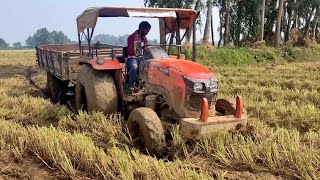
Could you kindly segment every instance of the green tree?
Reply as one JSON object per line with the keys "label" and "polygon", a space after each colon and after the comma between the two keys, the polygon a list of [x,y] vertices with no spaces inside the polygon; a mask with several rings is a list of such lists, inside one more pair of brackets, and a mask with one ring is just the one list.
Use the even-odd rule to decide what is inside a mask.
{"label": "green tree", "polygon": [[26,41],[26,45],[30,47],[34,47],[38,45],[39,44],[53,44],[54,42],[52,36],[52,35],[46,28],[42,28],[38,30],[37,30],[35,34],[33,36],[29,36],[27,40]]}
{"label": "green tree", "polygon": [[278,13],[276,23],[276,29],[275,44],[277,47],[280,43],[281,39],[281,20],[283,12],[284,7],[283,9],[284,0],[279,0]]}
{"label": "green tree", "polygon": [[[164,21],[161,19],[159,19],[159,24],[160,40],[160,44],[166,44],[166,40],[165,27]],[[144,5],[150,7],[157,7],[161,8],[165,7],[164,4],[164,0],[144,0]]]}
{"label": "green tree", "polygon": [[51,34],[53,41],[54,44],[66,44],[71,43],[71,41],[62,31],[56,32],[58,31],[54,31],[52,32],[51,33]]}
{"label": "green tree", "polygon": [[[187,32],[185,42],[186,46],[189,46],[190,45],[192,30],[193,32],[193,28],[191,28],[187,30]],[[195,11],[198,12],[202,9],[204,8],[204,6],[202,2],[202,0],[197,0],[194,8]],[[196,22],[197,25],[201,25],[201,18],[198,18]]]}
{"label": "green tree", "polygon": [[148,44],[153,45],[155,45],[159,44],[157,40],[155,39],[151,40],[149,40]]}
{"label": "green tree", "polygon": [[[318,0],[307,0],[302,3],[300,2],[298,9],[299,7],[300,12],[304,18],[305,20],[305,24],[303,28],[303,37],[305,38],[309,38],[309,36],[311,29],[311,24],[313,20],[313,19],[317,19],[317,15],[319,10],[318,10],[320,5],[320,1]],[[313,23],[315,23],[314,21]]]}
{"label": "green tree", "polygon": [[15,42],[14,44],[13,42],[13,47],[16,49],[22,49],[22,47],[23,47],[21,42]]}
{"label": "green tree", "polygon": [[209,41],[211,29],[212,28],[211,25],[212,10],[213,6],[213,2],[212,0],[208,0],[207,3],[207,10],[206,21],[204,31],[203,40],[203,44],[209,44]]}
{"label": "green tree", "polygon": [[192,8],[195,3],[195,0],[162,0],[144,0],[144,2],[145,6],[152,7],[157,7],[162,8],[160,7],[171,8],[181,8],[188,9]]}
{"label": "green tree", "polygon": [[[148,7],[168,8],[192,8],[195,2],[195,0],[170,0],[172,1],[166,0],[144,0],[144,5]],[[166,38],[164,22],[160,19],[159,22],[160,38],[160,42],[161,44],[165,44],[166,42]]]}
{"label": "green tree", "polygon": [[56,31],[49,32],[46,28],[42,28],[38,30],[37,30],[35,34],[33,36],[29,36],[27,40],[26,41],[26,45],[29,47],[34,47],[38,45],[39,44],[64,44],[71,43],[71,40],[61,31],[58,32]]}
{"label": "green tree", "polygon": [[224,0],[218,0],[215,2],[215,6],[219,8],[219,15],[220,25],[218,29],[219,33],[219,36],[218,47],[220,47],[222,42],[223,34],[224,25],[225,19],[224,21],[225,17],[224,14],[226,10],[226,1]]}
{"label": "green tree", "polygon": [[8,49],[10,44],[5,41],[4,39],[0,38],[0,49]]}
{"label": "green tree", "polygon": [[270,44],[270,43],[272,40],[273,35],[274,35],[273,31],[277,15],[277,0],[267,0],[266,3],[265,16],[266,20],[265,25],[265,38],[266,42]]}
{"label": "green tree", "polygon": [[230,36],[229,40],[234,41],[232,42],[236,45],[246,45],[250,43],[252,43],[258,40],[261,30],[259,24],[261,21],[261,0],[232,0],[231,3],[231,7],[230,28]]}
{"label": "green tree", "polygon": [[224,30],[225,28],[224,37],[224,45],[228,45],[229,44],[230,28],[230,22],[231,6],[231,0],[227,0],[226,3],[225,21],[225,22],[224,26],[225,24]]}
{"label": "green tree", "polygon": [[101,43],[105,44],[114,45],[127,46],[127,39],[129,35],[127,34],[122,36],[118,36],[118,37],[112,35],[106,34],[99,34],[94,36],[92,41],[95,42],[99,41]]}
{"label": "green tree", "polygon": [[312,24],[312,40],[316,40],[316,33],[319,20],[320,14],[320,7],[319,5],[316,9],[315,17],[314,18]]}
{"label": "green tree", "polygon": [[234,4],[232,8],[233,10],[231,15],[230,28],[230,38],[234,43],[235,45],[239,45],[240,43],[241,34],[243,34],[244,28],[246,28],[243,24],[245,16],[244,13],[246,10],[246,1],[244,0],[240,0]]}
{"label": "green tree", "polygon": [[287,42],[290,38],[290,33],[292,25],[293,18],[294,14],[294,8],[296,1],[297,0],[288,0],[287,3],[287,10],[288,18],[287,18],[288,20],[286,29],[285,34],[285,42]]}
{"label": "green tree", "polygon": [[304,37],[307,38],[308,38],[310,27],[312,19],[312,18],[314,15],[316,10],[316,6],[312,3],[310,3],[311,8],[311,12],[310,10],[308,14],[306,21],[307,19],[304,29]]}
{"label": "green tree", "polygon": [[260,39],[258,40],[263,41],[264,39],[264,25],[265,21],[264,23],[265,17],[265,0],[261,0],[261,11],[260,26]]}

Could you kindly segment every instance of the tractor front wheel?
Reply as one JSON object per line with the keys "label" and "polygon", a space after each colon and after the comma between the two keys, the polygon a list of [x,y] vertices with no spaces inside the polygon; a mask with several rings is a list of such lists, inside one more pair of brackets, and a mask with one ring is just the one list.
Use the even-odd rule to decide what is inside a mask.
{"label": "tractor front wheel", "polygon": [[151,108],[142,107],[134,110],[130,113],[128,121],[128,129],[132,139],[135,146],[141,146],[145,150],[151,155],[154,155],[159,157],[164,152],[166,143],[165,142],[165,138],[163,126],[162,127],[161,121],[157,115]]}

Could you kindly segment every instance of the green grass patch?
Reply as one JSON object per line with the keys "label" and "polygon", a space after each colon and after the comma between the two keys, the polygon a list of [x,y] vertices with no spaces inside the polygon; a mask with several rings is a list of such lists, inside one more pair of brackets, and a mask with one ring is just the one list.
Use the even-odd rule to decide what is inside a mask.
{"label": "green grass patch", "polygon": [[[312,44],[310,47],[288,46],[284,46],[279,48],[271,47],[249,48],[251,47],[223,47],[219,48],[202,46],[202,45],[197,46],[197,60],[198,62],[207,66],[234,66],[254,64],[280,63],[289,62],[296,62],[315,61],[320,60],[320,45],[316,44]],[[184,52],[187,59],[192,59],[192,49],[185,49]]]}

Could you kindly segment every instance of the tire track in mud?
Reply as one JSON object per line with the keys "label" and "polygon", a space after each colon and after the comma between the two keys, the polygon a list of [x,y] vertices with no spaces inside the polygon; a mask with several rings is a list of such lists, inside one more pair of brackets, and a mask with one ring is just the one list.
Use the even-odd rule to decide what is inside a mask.
{"label": "tire track in mud", "polygon": [[[38,94],[38,96],[43,98],[46,99],[50,99],[50,96],[48,91],[47,86],[43,87],[40,86],[37,81],[33,79],[34,77],[35,76],[40,74],[41,73],[39,68],[36,66],[29,66],[25,71],[25,72],[24,76],[26,80],[27,80],[29,84],[37,90]],[[77,112],[75,108],[75,102],[74,102],[71,100],[67,100],[63,103],[62,104],[66,106],[67,106],[68,109],[74,113],[78,113]]]}
{"label": "tire track in mud", "polygon": [[0,179],[45,179],[49,180],[54,179],[65,179],[65,176],[61,173],[49,168],[43,164],[41,160],[37,159],[35,159],[27,153],[23,154],[15,154],[16,149],[4,148],[0,150]]}
{"label": "tire track in mud", "polygon": [[40,97],[47,99],[49,98],[48,93],[46,88],[44,88],[40,87],[37,83],[33,78],[33,77],[35,74],[39,74],[39,69],[35,66],[33,66],[28,67],[25,71],[24,78],[25,76],[25,78],[31,86],[33,86],[36,90],[37,88]]}

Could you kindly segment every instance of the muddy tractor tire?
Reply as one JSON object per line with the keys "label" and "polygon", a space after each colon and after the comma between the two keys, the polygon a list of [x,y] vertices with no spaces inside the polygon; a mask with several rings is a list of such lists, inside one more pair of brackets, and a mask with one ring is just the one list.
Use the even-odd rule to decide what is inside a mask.
{"label": "muddy tractor tire", "polygon": [[83,110],[91,112],[94,111],[100,111],[106,114],[111,114],[117,111],[118,107],[118,96],[114,80],[110,73],[103,71],[94,70],[91,65],[84,65],[81,69],[78,76],[76,83],[75,89],[75,93],[76,107],[78,111]]}
{"label": "muddy tractor tire", "polygon": [[134,110],[130,113],[128,121],[128,129],[135,146],[140,146],[150,154],[150,155],[161,156],[165,149],[166,144],[165,142],[165,138],[163,126],[162,127],[161,121],[157,115],[151,108],[142,107]]}
{"label": "muddy tractor tire", "polygon": [[[215,106],[217,112],[222,115],[224,116],[227,115],[234,115],[236,110],[236,102],[235,100],[225,99],[218,99]],[[243,109],[242,116],[245,117],[247,117],[247,112],[244,107]]]}
{"label": "muddy tractor tire", "polygon": [[47,91],[51,101],[54,103],[63,103],[65,100],[65,94],[68,87],[69,81],[63,81],[59,79],[53,75],[51,73],[47,72]]}

